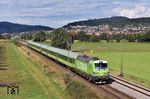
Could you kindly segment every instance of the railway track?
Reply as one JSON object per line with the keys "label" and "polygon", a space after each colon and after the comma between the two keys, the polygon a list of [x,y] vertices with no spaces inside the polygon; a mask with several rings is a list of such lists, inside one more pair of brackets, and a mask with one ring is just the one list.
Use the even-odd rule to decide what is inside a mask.
{"label": "railway track", "polygon": [[112,75],[109,76],[117,83],[121,85],[123,85],[123,86],[135,91],[148,97],[149,97],[149,99],[150,99],[150,93],[150,89],[144,87],[133,83],[120,78]]}
{"label": "railway track", "polygon": [[[84,83],[89,84],[88,86],[92,86],[91,89],[92,87],[95,88],[96,92],[100,92],[101,93],[105,96],[111,97],[111,99],[123,99],[121,98],[126,99],[132,99],[133,97],[129,95],[114,88],[108,85],[96,85],[92,83],[89,82],[81,77],[82,76],[78,76],[77,80],[79,77],[80,81],[82,78],[82,82],[84,80]],[[124,86],[136,91],[142,94],[148,96],[146,97],[150,97],[150,90],[147,88],[145,88],[136,84],[134,84],[125,80],[119,78],[111,75],[109,76],[117,83]],[[31,51],[40,55],[42,54],[32,49],[30,49]],[[48,61],[49,59],[50,61],[50,59],[42,55],[43,58]],[[21,43],[26,47],[27,47],[27,43]],[[67,71],[67,68],[66,68],[62,66],[59,66],[59,67],[64,69],[65,68]],[[73,72],[71,71],[71,73],[75,73]],[[51,60],[52,61],[54,62],[55,61]],[[59,64],[57,65],[62,65],[60,64]]]}
{"label": "railway track", "polygon": [[[123,96],[124,98],[125,99],[131,99],[131,97],[121,92],[120,92],[117,90],[106,85],[96,85],[88,81],[84,78],[78,75],[71,71],[70,72],[69,70],[70,74],[77,75],[75,78],[74,76],[75,80],[79,81],[77,80],[80,80],[82,82],[99,95],[102,95],[108,98],[113,99],[122,99]],[[59,64],[53,60],[52,60],[44,55],[32,49],[27,47],[27,43],[23,43],[24,47],[28,48],[30,52],[37,53],[35,54],[41,57],[46,61],[51,61],[53,65],[54,63],[56,67],[57,65],[59,69],[60,68],[65,71],[68,71],[68,69],[63,66],[60,64]]]}
{"label": "railway track", "polygon": [[[107,92],[114,96],[115,98],[116,99],[132,99],[134,98],[122,92],[118,91],[118,90],[107,85],[99,85],[98,87],[101,89],[103,89]],[[111,96],[111,98],[112,98],[112,97]]]}

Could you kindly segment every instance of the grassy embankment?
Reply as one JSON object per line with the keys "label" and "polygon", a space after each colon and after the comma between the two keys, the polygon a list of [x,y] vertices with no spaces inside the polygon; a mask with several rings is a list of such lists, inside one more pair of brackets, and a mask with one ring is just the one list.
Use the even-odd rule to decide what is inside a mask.
{"label": "grassy embankment", "polygon": [[[77,42],[73,44],[72,50],[81,51],[86,54],[93,56],[97,56],[98,57],[101,59],[107,60],[110,67],[111,72],[109,73],[118,74],[120,73],[121,59],[121,52],[123,56],[123,66],[124,70],[125,78],[132,80],[136,82],[144,85],[150,87],[150,43],[134,43],[122,42],[118,43],[96,42]],[[93,54],[92,52],[91,50],[93,50]]]}
{"label": "grassy embankment", "polygon": [[[78,97],[71,96],[71,92],[72,93],[77,90],[76,89],[76,86],[74,87],[75,84],[69,83],[71,84],[67,85],[67,88],[64,82],[62,71],[58,71],[56,68],[52,68],[55,66],[52,66],[37,56],[31,53],[29,54],[27,50],[26,49],[22,47],[18,47],[11,43],[8,43],[0,42],[0,81],[1,83],[14,84],[14,83],[19,86],[20,90],[20,91],[19,95],[13,95],[9,94],[9,96],[6,91],[6,87],[0,87],[0,97],[2,97],[5,99],[29,99],[27,98],[34,99],[57,99],[76,98]],[[76,81],[76,84],[78,84],[78,88],[77,89],[80,88],[80,91],[87,88],[84,86]],[[86,92],[92,94],[94,95],[92,96],[98,97],[93,93],[91,92],[87,89]],[[88,99],[92,98],[86,94],[83,95],[87,95],[87,99]],[[74,88],[76,90],[69,90],[69,89]],[[85,97],[83,96],[79,97],[83,99]],[[67,90],[68,90],[70,91],[68,93]]]}
{"label": "grassy embankment", "polygon": [[36,99],[49,99],[47,98],[57,99],[55,98],[63,99],[67,97],[62,93],[61,87],[60,89],[59,86],[56,87],[51,80],[46,76],[45,76],[38,66],[41,66],[39,65],[29,59],[26,58],[19,48],[14,45],[11,43],[1,43],[0,45],[2,46],[1,55],[2,56],[4,61],[2,61],[8,65],[6,65],[7,69],[5,70],[0,70],[0,81],[3,83],[14,83],[18,85],[20,89],[20,91],[19,95],[7,95],[6,91],[6,87],[1,87],[0,90],[0,97],[7,98],[5,99],[12,98],[16,98],[20,99],[21,98],[25,99],[29,98]]}

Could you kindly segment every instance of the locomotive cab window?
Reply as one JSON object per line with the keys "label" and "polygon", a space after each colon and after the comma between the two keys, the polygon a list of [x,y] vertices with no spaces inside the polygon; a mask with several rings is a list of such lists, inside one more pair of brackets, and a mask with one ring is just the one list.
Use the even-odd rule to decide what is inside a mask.
{"label": "locomotive cab window", "polygon": [[107,67],[107,63],[95,63],[95,68],[98,70],[102,69],[106,69]]}

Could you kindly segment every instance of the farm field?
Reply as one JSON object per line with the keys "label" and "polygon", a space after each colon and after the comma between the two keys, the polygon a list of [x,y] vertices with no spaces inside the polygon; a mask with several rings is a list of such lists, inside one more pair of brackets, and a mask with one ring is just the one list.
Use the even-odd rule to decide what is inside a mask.
{"label": "farm field", "polygon": [[107,60],[111,71],[109,72],[116,75],[117,75],[120,73],[121,61],[121,53],[123,58],[123,60],[122,64],[123,64],[125,78],[136,82],[137,83],[141,84],[150,88],[150,43],[139,43],[133,42],[135,43],[122,42],[118,43],[112,42],[109,43],[105,42],[75,42],[72,47],[72,51],[76,51],[83,54],[87,54],[92,56],[96,56],[100,58],[101,59]]}
{"label": "farm field", "polygon": [[7,94],[7,92],[6,87],[2,86],[0,86],[0,97],[4,99],[44,99],[49,99],[47,98],[56,99],[65,99],[67,98],[63,93],[61,86],[57,85],[57,83],[55,83],[53,79],[49,78],[48,76],[43,73],[41,65],[37,64],[26,57],[25,56],[21,51],[21,48],[20,48],[15,45],[11,43],[5,43],[2,41],[0,41],[0,81],[1,84],[14,84],[18,86],[19,86],[19,94],[14,94],[16,95],[11,94]]}

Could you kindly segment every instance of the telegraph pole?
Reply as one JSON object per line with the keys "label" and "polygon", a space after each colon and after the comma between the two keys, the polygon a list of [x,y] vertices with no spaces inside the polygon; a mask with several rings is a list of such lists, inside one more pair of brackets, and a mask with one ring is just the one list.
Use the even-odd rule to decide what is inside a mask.
{"label": "telegraph pole", "polygon": [[120,69],[120,73],[119,75],[122,79],[124,77],[123,70],[124,69],[123,66],[123,52],[121,52],[121,58]]}
{"label": "telegraph pole", "polygon": [[[67,32],[67,49],[68,51],[67,52],[69,57],[69,48],[70,44],[69,39],[70,41],[69,36],[69,32]],[[69,59],[68,57],[68,61],[69,63]]]}

